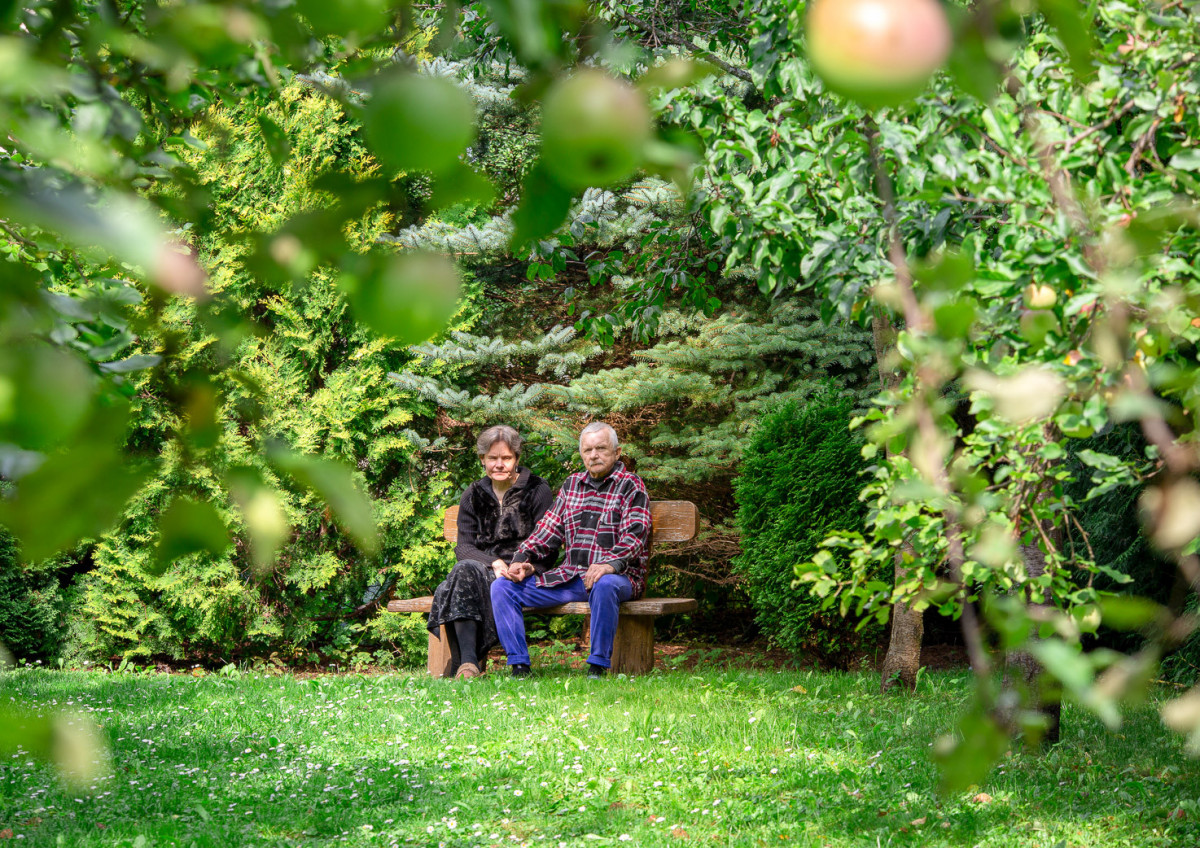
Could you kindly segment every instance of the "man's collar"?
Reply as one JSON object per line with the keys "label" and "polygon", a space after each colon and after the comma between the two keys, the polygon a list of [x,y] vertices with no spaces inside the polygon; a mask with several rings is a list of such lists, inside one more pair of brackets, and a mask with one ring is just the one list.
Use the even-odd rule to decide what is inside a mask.
{"label": "man's collar", "polygon": [[624,470],[624,465],[619,459],[604,477],[598,479],[593,477],[590,473],[585,471],[584,474],[586,484],[597,489],[601,487],[616,476],[619,472]]}

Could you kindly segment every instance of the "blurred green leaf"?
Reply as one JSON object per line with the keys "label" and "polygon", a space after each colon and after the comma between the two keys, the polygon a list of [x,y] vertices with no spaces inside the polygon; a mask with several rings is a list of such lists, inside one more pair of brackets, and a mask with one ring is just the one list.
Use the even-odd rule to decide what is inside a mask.
{"label": "blurred green leaf", "polygon": [[962,717],[954,734],[941,737],[935,742],[933,756],[940,773],[939,791],[944,795],[966,790],[970,786],[981,784],[996,762],[1008,747],[1008,737],[992,718],[976,706]]}
{"label": "blurred green leaf", "polygon": [[1182,151],[1174,155],[1169,162],[1169,166],[1180,170],[1191,171],[1200,171],[1200,148],[1190,148]]}
{"label": "blurred green leaf", "polygon": [[24,558],[31,562],[41,561],[89,537],[94,537],[109,529],[148,476],[147,472],[133,465],[123,451],[126,411],[123,405],[99,409],[81,428],[81,434],[68,449],[50,455],[37,469],[18,481],[15,497],[0,502],[0,521],[12,531],[20,543]]}
{"label": "blurred green leaf", "polygon": [[552,179],[539,162],[530,170],[523,183],[521,200],[513,215],[514,231],[510,244],[513,252],[519,255],[531,242],[548,236],[565,220],[571,204],[572,194]]}
{"label": "blurred green leaf", "polygon": [[1162,619],[1168,612],[1164,607],[1146,598],[1132,596],[1102,597],[1100,604],[1103,622],[1105,626],[1118,630],[1126,631],[1137,630],[1151,623]]}
{"label": "blurred green leaf", "polygon": [[955,81],[963,90],[982,101],[987,102],[993,98],[998,90],[1001,77],[1001,67],[989,57],[984,35],[979,30],[977,20],[973,19],[960,28],[953,42],[953,48],[948,60],[948,69]]}
{"label": "blurred green leaf", "polygon": [[0,756],[7,758],[14,756],[20,751],[36,759],[55,764],[64,778],[79,789],[85,789],[108,771],[108,754],[102,733],[92,720],[84,715],[69,713],[36,713],[6,704],[0,706]]}
{"label": "blurred green leaf", "polygon": [[101,370],[107,373],[129,373],[153,367],[159,364],[162,360],[161,355],[151,354],[136,354],[118,361],[102,363],[99,366]]}
{"label": "blurred green leaf", "polygon": [[1065,49],[1072,69],[1081,78],[1088,78],[1096,72],[1093,57],[1098,45],[1090,15],[1091,7],[1076,0],[1038,0],[1039,8],[1058,33]]}
{"label": "blurred green leaf", "polygon": [[373,555],[378,549],[378,539],[371,501],[359,487],[351,468],[337,461],[274,451],[272,458],[276,466],[306,488],[317,494],[329,507],[337,521],[349,534],[363,554]]}
{"label": "blurred green leaf", "polygon": [[939,336],[946,339],[966,337],[972,328],[976,318],[976,310],[974,302],[968,299],[954,301],[940,305],[934,311],[934,321]]}
{"label": "blurred green leaf", "polygon": [[40,227],[55,233],[84,253],[104,259],[110,256],[134,266],[138,266],[153,274],[164,242],[163,230],[156,215],[148,203],[136,196],[117,192],[94,192],[77,185],[62,185],[48,175],[34,171],[22,173],[20,180],[0,181],[0,215],[24,224]]}
{"label": "blurred green leaf", "polygon": [[496,200],[496,189],[488,178],[460,162],[456,162],[456,166],[435,179],[429,203],[431,209],[442,209],[462,202],[473,202],[482,206],[488,206]]}
{"label": "blurred green leaf", "polygon": [[243,521],[248,532],[252,556],[256,569],[262,572],[272,564],[276,553],[290,532],[289,524],[278,495],[273,489],[265,484],[260,475],[255,469],[243,466],[231,470],[226,477],[226,485],[241,511]]}
{"label": "blurred green leaf", "polygon": [[390,5],[389,0],[297,0],[296,10],[307,19],[317,34],[322,36],[333,35],[343,35],[353,32],[364,34],[373,34],[382,28],[387,18]]}
{"label": "blurred green leaf", "polygon": [[277,123],[264,113],[258,113],[257,122],[271,159],[278,165],[284,164],[291,155],[291,145],[287,135],[283,128]]}
{"label": "blurred green leaf", "polygon": [[184,497],[176,497],[159,518],[158,526],[160,538],[156,551],[153,569],[153,574],[160,574],[176,560],[194,553],[203,552],[218,556],[230,545],[230,537],[224,522],[215,507],[210,502],[202,502]]}
{"label": "blurred green leaf", "polygon": [[1049,674],[1061,683],[1065,689],[1080,698],[1094,678],[1094,670],[1090,661],[1083,654],[1078,645],[1070,645],[1060,639],[1051,638],[1037,641],[1030,646],[1030,651],[1038,660]]}
{"label": "blurred green leaf", "polygon": [[25,449],[42,450],[54,447],[73,434],[83,420],[92,401],[95,384],[93,375],[77,356],[54,346],[35,341],[29,341],[0,348],[0,441],[12,442]]}
{"label": "blurred green leaf", "polygon": [[717,73],[716,68],[707,62],[679,59],[672,59],[650,69],[637,80],[637,87],[647,91],[662,91],[688,87],[704,79]]}

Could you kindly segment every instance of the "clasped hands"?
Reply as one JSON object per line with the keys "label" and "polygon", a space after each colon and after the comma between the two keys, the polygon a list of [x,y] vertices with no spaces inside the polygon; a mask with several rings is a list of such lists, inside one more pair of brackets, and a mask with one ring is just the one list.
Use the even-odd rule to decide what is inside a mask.
{"label": "clasped hands", "polygon": [[[506,563],[501,559],[497,559],[491,564],[497,577],[520,583],[535,572],[533,565],[527,562],[515,563]],[[590,591],[595,582],[605,575],[617,573],[611,564],[605,562],[591,565],[582,577],[585,588]]]}
{"label": "clasped hands", "polygon": [[492,564],[493,570],[497,577],[510,580],[514,582],[521,582],[534,573],[535,570],[532,564],[528,562],[512,563],[506,563],[501,559],[497,559]]}

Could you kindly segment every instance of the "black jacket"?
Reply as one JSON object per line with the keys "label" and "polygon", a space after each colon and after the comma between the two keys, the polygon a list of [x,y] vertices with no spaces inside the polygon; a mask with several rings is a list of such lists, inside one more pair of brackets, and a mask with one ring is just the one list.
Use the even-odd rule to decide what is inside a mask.
{"label": "black jacket", "polygon": [[[460,500],[457,522],[456,560],[475,560],[489,565],[497,558],[510,562],[519,544],[531,534],[544,513],[553,504],[553,493],[545,480],[531,473],[528,468],[519,467],[517,480],[507,492],[502,506],[495,496],[490,478],[485,477],[469,485]],[[535,569],[540,573],[552,567],[557,556],[556,551],[549,561],[533,562]]]}

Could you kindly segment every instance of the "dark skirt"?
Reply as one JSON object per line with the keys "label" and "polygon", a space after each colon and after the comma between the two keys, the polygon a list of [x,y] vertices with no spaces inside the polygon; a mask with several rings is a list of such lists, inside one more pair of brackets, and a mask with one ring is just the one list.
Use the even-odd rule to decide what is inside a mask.
{"label": "dark skirt", "polygon": [[456,564],[447,577],[435,590],[427,628],[435,635],[440,635],[440,625],[446,625],[453,639],[453,628],[448,625],[457,620],[470,619],[481,623],[477,630],[477,652],[479,657],[484,657],[489,649],[499,643],[490,598],[490,585],[496,578],[490,565],[476,561],[466,560]]}

